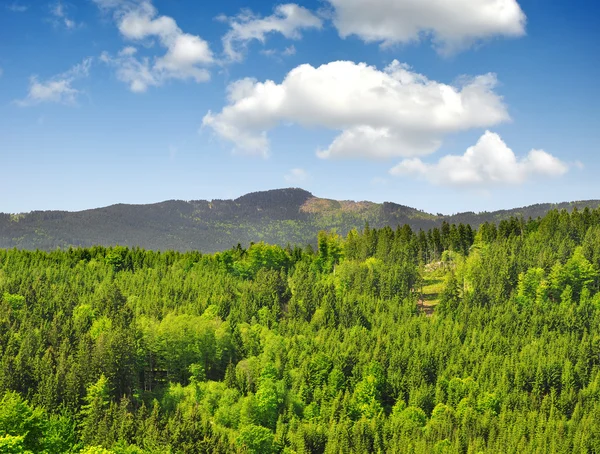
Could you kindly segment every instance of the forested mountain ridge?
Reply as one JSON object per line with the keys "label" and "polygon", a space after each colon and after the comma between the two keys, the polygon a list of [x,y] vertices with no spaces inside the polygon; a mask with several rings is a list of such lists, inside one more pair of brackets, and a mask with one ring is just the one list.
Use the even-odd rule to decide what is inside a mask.
{"label": "forested mountain ridge", "polygon": [[515,216],[537,218],[552,209],[593,208],[600,206],[599,200],[554,204],[543,204],[488,213],[463,213],[447,216],[430,214],[410,207],[388,202],[383,203],[342,201],[319,198],[302,189],[290,188],[248,194],[233,200],[199,200],[183,201],[173,200],[147,205],[132,205],[120,204],[77,212],[55,211],[37,211],[21,214],[0,214],[0,248],[12,248],[52,250],[72,246],[115,245],[136,246],[156,250],[200,250],[204,252],[214,252],[227,249],[238,243],[244,245],[260,241],[281,245],[314,243],[318,231],[336,229],[342,236],[353,228],[362,228],[366,223],[377,228],[407,224],[414,230],[438,227],[444,222],[469,224],[475,227],[487,221],[496,222]]}

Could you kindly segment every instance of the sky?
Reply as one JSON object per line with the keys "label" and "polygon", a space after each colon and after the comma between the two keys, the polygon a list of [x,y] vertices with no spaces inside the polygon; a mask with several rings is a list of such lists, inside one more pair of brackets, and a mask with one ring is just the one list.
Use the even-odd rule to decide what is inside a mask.
{"label": "sky", "polygon": [[317,196],[345,200],[389,201],[437,213],[496,210],[539,203],[600,198],[600,127],[599,3],[588,0],[569,2],[532,0],[309,0],[296,3],[279,3],[265,0],[202,2],[191,0],[0,0],[0,212],[20,213],[35,210],[80,210],[118,203],[151,203],[174,199],[190,200],[235,198],[249,192],[287,187],[302,187]]}

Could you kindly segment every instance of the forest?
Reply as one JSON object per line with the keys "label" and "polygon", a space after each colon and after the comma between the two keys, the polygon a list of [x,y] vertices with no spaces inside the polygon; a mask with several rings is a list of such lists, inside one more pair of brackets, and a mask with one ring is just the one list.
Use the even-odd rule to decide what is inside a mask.
{"label": "forest", "polygon": [[281,247],[260,242],[211,254],[99,246],[49,251],[0,249],[0,453],[138,454],[143,453],[424,453],[600,453],[600,209],[553,210],[536,219],[517,217],[478,226],[443,222],[441,227],[415,231],[409,226],[351,229],[346,235],[321,230],[314,245]]}

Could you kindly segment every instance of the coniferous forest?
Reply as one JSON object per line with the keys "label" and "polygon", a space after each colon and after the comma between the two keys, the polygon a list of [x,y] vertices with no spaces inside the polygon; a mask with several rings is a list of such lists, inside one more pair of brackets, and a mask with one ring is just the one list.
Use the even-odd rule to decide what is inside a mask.
{"label": "coniferous forest", "polygon": [[8,453],[438,453],[600,453],[600,210],[553,211],[536,220],[516,218],[474,227],[447,223],[427,231],[412,231],[410,227],[353,230],[342,238],[334,232],[320,232],[316,248],[258,243],[209,255],[198,252],[156,252],[126,247],[94,247],[52,251],[0,250],[0,452]]}

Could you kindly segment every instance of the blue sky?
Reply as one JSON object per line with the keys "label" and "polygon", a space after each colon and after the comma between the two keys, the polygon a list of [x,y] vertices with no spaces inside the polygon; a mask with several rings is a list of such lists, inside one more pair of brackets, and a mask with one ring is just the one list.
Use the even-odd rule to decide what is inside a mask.
{"label": "blue sky", "polygon": [[275,3],[264,1],[201,2],[185,0],[86,0],[53,2],[13,0],[0,2],[0,212],[55,209],[78,210],[118,203],[150,203],[170,199],[233,198],[251,191],[300,186],[321,197],[394,202],[442,213],[491,210],[538,203],[599,198],[600,93],[599,32],[596,25],[599,6],[594,2],[546,2],[539,0],[463,0],[440,2],[433,0],[339,0]]}

